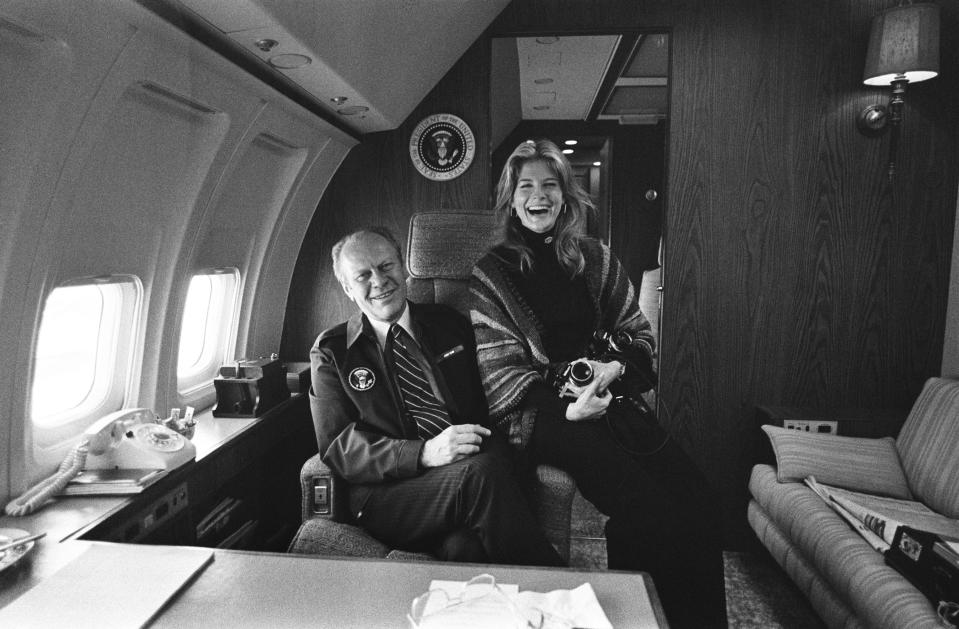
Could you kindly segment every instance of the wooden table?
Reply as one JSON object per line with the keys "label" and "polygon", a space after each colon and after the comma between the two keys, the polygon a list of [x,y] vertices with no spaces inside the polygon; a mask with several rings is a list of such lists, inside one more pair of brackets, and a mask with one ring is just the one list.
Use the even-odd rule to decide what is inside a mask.
{"label": "wooden table", "polygon": [[566,569],[548,569],[439,562],[411,562],[287,555],[218,550],[213,561],[187,590],[179,595],[151,627],[164,628],[181,628],[195,625],[233,627],[317,627],[370,629],[407,627],[406,616],[415,597],[427,591],[432,579],[464,581],[483,573],[492,574],[499,583],[518,584],[521,590],[545,592],[557,589],[571,589],[589,581],[612,626],[618,629],[668,627],[653,582],[647,574],[615,571],[589,572]]}
{"label": "wooden table", "polygon": [[[428,590],[432,579],[465,581],[485,572],[493,575],[498,583],[519,585],[520,590],[544,592],[559,589],[571,589],[589,582],[609,620],[616,629],[642,629],[668,627],[651,578],[643,573],[612,571],[586,571],[440,562],[411,562],[204,549],[213,553],[213,560],[181,588],[148,625],[159,629],[200,627],[261,628],[282,627],[286,629],[307,628],[370,629],[407,627],[406,617],[413,599]],[[94,545],[109,550],[109,566],[82,564],[84,573],[110,572],[119,564],[138,566],[152,564],[149,552],[162,550],[156,547],[75,540],[58,544],[68,556],[79,557]],[[96,600],[91,607],[106,615],[119,608],[120,618],[130,613],[123,603],[137,592],[150,591],[149,576],[133,583],[95,585],[83,598]],[[7,584],[7,604],[32,589],[29,580]],[[59,599],[60,586],[52,587],[56,579],[45,586],[53,592],[49,598]],[[90,610],[75,609],[74,613],[96,617]],[[95,591],[97,587],[111,591],[102,593]]]}

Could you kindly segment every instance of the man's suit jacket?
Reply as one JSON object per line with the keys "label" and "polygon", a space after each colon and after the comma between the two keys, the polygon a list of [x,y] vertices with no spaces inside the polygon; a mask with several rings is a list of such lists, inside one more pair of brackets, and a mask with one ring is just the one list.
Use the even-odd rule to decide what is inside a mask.
{"label": "man's suit jacket", "polygon": [[[415,424],[404,411],[401,397],[389,373],[372,328],[365,316],[359,313],[348,321],[320,333],[311,350],[311,406],[320,455],[323,461],[340,476],[352,484],[375,483],[412,477],[420,473],[419,460],[424,442],[418,438]],[[445,401],[453,423],[488,424],[488,411],[475,357],[475,342],[470,321],[454,309],[438,304],[416,304],[409,302],[413,330],[423,352],[429,361],[440,392]]]}

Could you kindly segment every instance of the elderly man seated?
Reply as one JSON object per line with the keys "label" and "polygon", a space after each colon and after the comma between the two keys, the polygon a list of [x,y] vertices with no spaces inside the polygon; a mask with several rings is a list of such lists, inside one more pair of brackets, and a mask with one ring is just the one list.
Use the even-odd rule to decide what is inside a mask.
{"label": "elderly man seated", "polygon": [[321,459],[350,484],[349,507],[357,522],[375,537],[395,547],[429,552],[447,560],[557,566],[564,564],[539,528],[514,476],[510,452],[505,442],[487,427],[487,407],[475,359],[475,344],[470,322],[455,310],[441,305],[415,304],[407,301],[406,272],[399,244],[390,232],[382,228],[370,228],[346,235],[332,249],[333,269],[346,294],[360,309],[350,320],[320,333],[311,351],[311,405]]}

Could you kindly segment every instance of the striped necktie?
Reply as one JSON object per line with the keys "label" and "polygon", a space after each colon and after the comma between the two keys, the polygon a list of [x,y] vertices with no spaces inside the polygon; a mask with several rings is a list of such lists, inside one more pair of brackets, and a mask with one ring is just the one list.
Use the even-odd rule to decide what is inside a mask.
{"label": "striped necktie", "polygon": [[407,410],[416,422],[420,439],[429,439],[439,434],[451,424],[447,409],[434,395],[432,388],[421,367],[408,348],[413,341],[411,336],[399,325],[393,324],[390,328],[390,351],[395,368],[395,372],[401,393]]}

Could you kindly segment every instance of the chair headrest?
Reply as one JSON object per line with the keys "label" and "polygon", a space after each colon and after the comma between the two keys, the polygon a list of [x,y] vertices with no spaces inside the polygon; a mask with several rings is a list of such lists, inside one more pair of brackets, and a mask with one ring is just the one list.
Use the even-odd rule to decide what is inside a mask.
{"label": "chair headrest", "polygon": [[469,279],[474,263],[500,239],[496,218],[494,214],[450,210],[439,212],[425,212],[414,214],[410,222],[409,236],[407,242],[407,265],[411,278],[447,279],[464,280]]}

